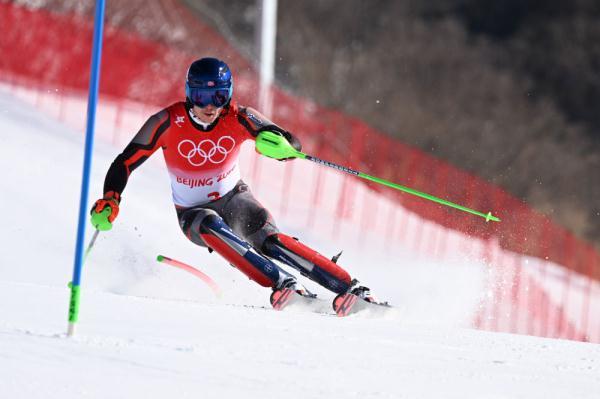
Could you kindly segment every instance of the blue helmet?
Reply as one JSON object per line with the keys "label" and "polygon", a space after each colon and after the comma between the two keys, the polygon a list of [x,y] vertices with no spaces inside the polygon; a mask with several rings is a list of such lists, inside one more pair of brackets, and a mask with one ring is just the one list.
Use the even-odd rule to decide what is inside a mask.
{"label": "blue helmet", "polygon": [[230,69],[226,63],[215,58],[203,58],[193,62],[188,69],[185,87],[187,100],[193,104],[203,108],[210,104],[219,108],[228,104],[232,96],[233,90],[233,78]]}

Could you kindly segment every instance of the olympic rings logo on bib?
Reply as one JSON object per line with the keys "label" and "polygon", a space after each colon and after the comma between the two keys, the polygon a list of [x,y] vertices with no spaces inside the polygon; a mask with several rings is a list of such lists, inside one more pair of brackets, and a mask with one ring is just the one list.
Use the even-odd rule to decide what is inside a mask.
{"label": "olympic rings logo on bib", "polygon": [[187,159],[190,164],[194,166],[202,166],[208,161],[214,164],[219,164],[225,161],[228,154],[232,151],[235,146],[235,140],[229,136],[222,136],[216,143],[209,139],[200,141],[197,145],[191,140],[184,140],[179,143],[178,147],[178,151],[181,156]]}

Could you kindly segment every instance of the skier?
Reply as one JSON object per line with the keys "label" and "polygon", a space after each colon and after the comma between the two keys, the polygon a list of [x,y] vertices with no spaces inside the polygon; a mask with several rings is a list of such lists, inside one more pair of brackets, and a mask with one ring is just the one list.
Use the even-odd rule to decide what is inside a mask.
{"label": "skier", "polygon": [[[302,149],[299,140],[289,132],[276,125],[252,108],[239,106],[232,100],[233,86],[233,75],[226,63],[214,58],[202,58],[192,63],[188,70],[185,86],[186,101],[173,104],[150,117],[132,140],[111,164],[104,181],[104,196],[95,202],[91,213],[95,228],[109,230],[118,214],[123,192],[130,174],[158,149],[162,148],[171,181],[172,194],[180,226],[186,237],[196,244],[217,252],[231,264],[260,285],[272,288],[274,293],[286,289],[291,289],[304,296],[314,297],[295,278],[270,259],[275,259],[296,269],[301,273],[329,290],[341,295],[351,293],[370,302],[374,302],[369,289],[361,285],[336,263],[337,257],[330,260],[293,238],[279,231],[269,212],[253,196],[248,187],[240,178],[238,156],[242,143],[247,140],[254,140],[261,131],[271,131],[282,135],[297,150]],[[111,208],[108,216],[101,212],[107,207]]]}

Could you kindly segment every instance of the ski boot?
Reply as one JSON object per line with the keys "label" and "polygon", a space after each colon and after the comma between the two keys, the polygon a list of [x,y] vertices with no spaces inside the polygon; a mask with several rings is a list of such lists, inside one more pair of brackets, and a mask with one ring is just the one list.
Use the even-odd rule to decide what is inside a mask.
{"label": "ski boot", "polygon": [[288,276],[283,279],[277,286],[273,288],[273,291],[289,289],[294,291],[300,295],[310,297],[316,297],[316,294],[314,294],[309,291],[303,285],[298,282],[296,278],[292,276]]}
{"label": "ski boot", "polygon": [[369,288],[365,286],[359,285],[358,284],[358,280],[354,279],[350,288],[349,292],[354,295],[368,302],[373,303],[377,303],[377,301],[371,294],[371,292]]}

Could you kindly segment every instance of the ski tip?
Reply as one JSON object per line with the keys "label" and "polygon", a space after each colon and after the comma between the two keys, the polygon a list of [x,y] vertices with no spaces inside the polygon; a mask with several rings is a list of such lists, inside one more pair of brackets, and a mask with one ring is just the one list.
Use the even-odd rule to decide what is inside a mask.
{"label": "ski tip", "polygon": [[164,262],[162,261],[166,258],[164,256],[160,255],[157,256],[157,261],[160,262]]}
{"label": "ski tip", "polygon": [[347,316],[353,312],[354,308],[353,310],[355,304],[359,298],[355,295],[348,293],[347,294],[343,294],[336,296],[333,302],[333,308],[335,312],[338,317],[343,317]]}
{"label": "ski tip", "polygon": [[371,302],[350,293],[338,295],[333,302],[333,309],[338,317],[344,317],[367,310],[381,314],[382,312],[392,308],[392,306],[387,302]]}
{"label": "ski tip", "polygon": [[270,302],[272,306],[275,310],[282,310],[288,303],[292,297],[292,295],[294,292],[293,290],[286,288],[282,289],[273,291],[270,297]]}

